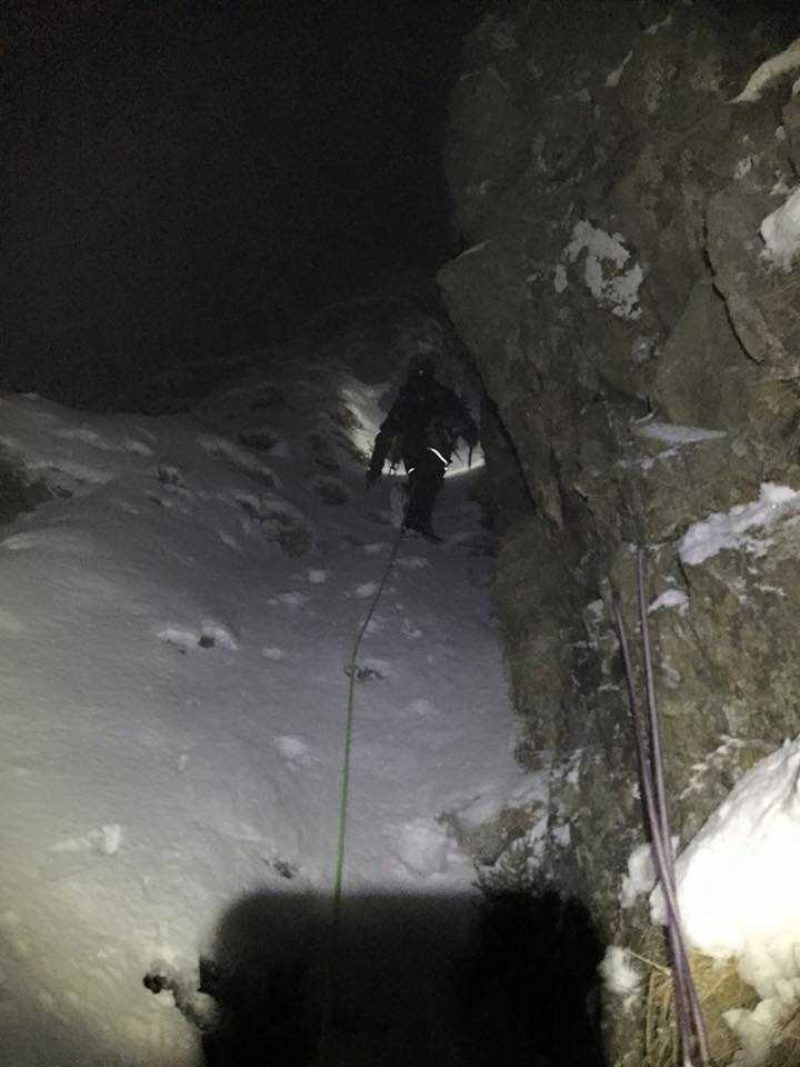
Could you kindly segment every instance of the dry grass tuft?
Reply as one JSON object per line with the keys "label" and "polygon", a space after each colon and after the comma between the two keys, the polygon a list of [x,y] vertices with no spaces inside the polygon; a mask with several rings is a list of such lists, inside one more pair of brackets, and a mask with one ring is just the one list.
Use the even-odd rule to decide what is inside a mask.
{"label": "dry grass tuft", "polygon": [[[691,966],[706,1022],[712,1063],[721,1067],[729,1064],[742,1045],[724,1021],[723,1013],[735,1008],[753,1009],[758,1002],[758,995],[739,975],[735,958],[718,961],[695,951],[690,957]],[[679,1053],[674,1012],[673,989],[670,969],[643,955],[632,953],[648,966],[649,975],[645,1011],[645,1067],[680,1067]],[[781,1026],[775,1045],[761,1067],[798,1067],[800,1063],[800,1005]]]}
{"label": "dry grass tuft", "polygon": [[781,1027],[778,1040],[771,1052],[768,1060],[764,1067],[796,1067],[800,1062],[800,1005]]}
{"label": "dry grass tuft", "polygon": [[[741,1045],[723,1020],[723,1013],[733,1008],[752,1008],[758,1003],[758,997],[754,990],[739,976],[735,959],[717,960],[694,951],[690,956],[691,967],[707,1026],[710,1053],[713,1064],[728,1064]],[[673,988],[670,969],[645,958],[641,957],[648,964],[649,974],[645,1015],[645,1067],[677,1067],[680,1063],[674,1011]],[[791,1067],[797,1067],[798,1059],[793,1059]],[[790,1067],[787,1062],[779,1067]],[[795,1055],[800,1046],[795,1045]]]}

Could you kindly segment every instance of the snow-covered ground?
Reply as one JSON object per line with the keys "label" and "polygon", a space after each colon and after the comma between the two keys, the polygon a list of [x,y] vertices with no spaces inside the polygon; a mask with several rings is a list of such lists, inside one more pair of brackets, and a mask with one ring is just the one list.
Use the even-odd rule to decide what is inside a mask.
{"label": "snow-covered ground", "polygon": [[[365,496],[356,463],[321,477],[285,424],[267,431],[252,449],[238,443],[235,419],[222,435],[190,417],[88,416],[30,396],[0,399],[0,454],[50,486],[52,498],[0,531],[0,728],[0,1061],[19,1067],[179,1066],[197,1062],[197,1036],[166,995],[154,996],[141,983],[153,966],[169,966],[190,979],[224,912],[250,892],[329,890],[334,874],[350,647],[386,565],[396,531],[391,525],[390,478]],[[346,892],[469,893],[476,872],[449,828],[454,822],[472,828],[508,804],[516,808],[545,798],[543,782],[523,772],[512,757],[516,733],[487,586],[491,565],[467,475],[449,480],[438,513],[443,546],[405,539],[362,646],[356,694]],[[350,382],[350,411],[368,408],[371,393]]]}

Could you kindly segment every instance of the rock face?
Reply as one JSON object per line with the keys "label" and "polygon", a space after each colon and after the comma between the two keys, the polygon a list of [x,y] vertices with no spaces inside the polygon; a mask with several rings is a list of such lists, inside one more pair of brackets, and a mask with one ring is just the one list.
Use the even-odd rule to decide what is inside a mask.
{"label": "rock face", "polygon": [[[800,488],[798,398],[800,387],[800,272],[793,267],[799,210],[790,199],[800,160],[800,50],[791,49],[792,32],[766,4],[759,8],[760,23],[737,5],[588,2],[511,4],[484,19],[468,42],[463,72],[451,99],[452,131],[446,159],[452,195],[468,249],[442,269],[439,280],[451,316],[471,353],[505,434],[490,433],[486,448],[509,494],[498,578],[512,682],[527,728],[526,752],[552,756],[551,833],[542,874],[588,902],[608,941],[635,946],[647,921],[643,909],[622,910],[618,896],[628,855],[644,838],[620,663],[609,608],[613,589],[632,616],[635,546],[649,549],[651,621],[674,831],[684,844],[752,760],[796,731],[800,668],[795,635],[800,602],[800,512],[792,490]],[[636,1014],[615,1008],[608,1024],[612,1063],[640,1064]]]}

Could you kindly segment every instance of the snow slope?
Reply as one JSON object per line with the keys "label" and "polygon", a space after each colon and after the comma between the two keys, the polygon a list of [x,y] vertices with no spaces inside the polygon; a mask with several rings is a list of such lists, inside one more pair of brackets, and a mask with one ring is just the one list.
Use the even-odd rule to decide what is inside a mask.
{"label": "snow slope", "polygon": [[[191,976],[224,911],[248,892],[329,889],[334,871],[343,731],[351,644],[384,568],[393,540],[388,479],[365,498],[355,464],[321,483],[291,431],[290,417],[255,449],[236,443],[235,423],[222,436],[188,417],[88,416],[29,396],[0,399],[0,454],[50,486],[53,498],[0,532],[0,804],[0,1060],[16,1067],[141,1065],[179,1067],[197,1062],[197,1036],[166,995],[152,996],[141,979],[156,964]],[[475,867],[447,827],[462,813],[467,826],[545,798],[543,781],[522,771],[513,759],[515,730],[486,583],[491,566],[465,475],[448,483],[441,508],[442,547],[405,539],[359,657],[346,891],[470,892]],[[369,405],[350,382],[353,410]]]}

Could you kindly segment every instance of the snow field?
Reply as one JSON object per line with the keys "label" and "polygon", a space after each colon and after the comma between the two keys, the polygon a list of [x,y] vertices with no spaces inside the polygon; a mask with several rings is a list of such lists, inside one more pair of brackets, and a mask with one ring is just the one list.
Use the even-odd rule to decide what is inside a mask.
{"label": "snow field", "polygon": [[[216,926],[239,899],[256,892],[305,893],[330,889],[334,867],[348,659],[352,642],[379,580],[392,542],[388,484],[368,499],[334,507],[316,494],[293,441],[278,436],[265,457],[199,428],[190,418],[90,417],[29,397],[2,399],[2,453],[51,487],[53,498],[0,533],[0,654],[3,682],[0,760],[0,1054],[16,1067],[79,1063],[84,1067],[178,1067],[197,1063],[197,1036],[164,993],[154,997],[141,982],[153,965],[169,967],[192,983],[199,953],[212,951]],[[484,585],[492,561],[481,555],[477,517],[460,478],[448,484],[442,506],[444,547],[405,541],[358,658],[346,892],[470,893],[474,863],[458,846],[442,814],[464,811],[491,813],[528,796],[532,782],[513,761],[515,726]]]}

